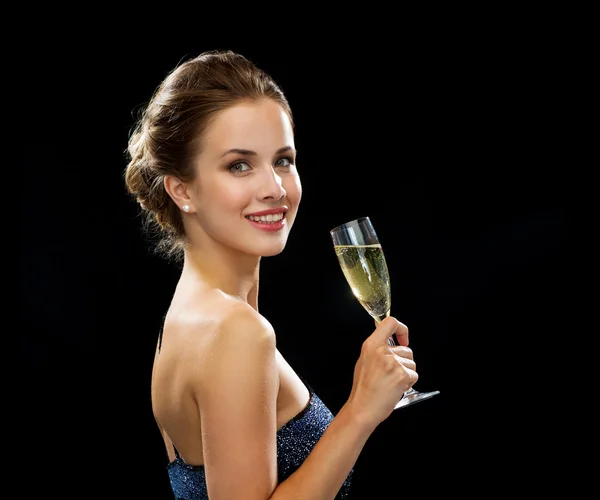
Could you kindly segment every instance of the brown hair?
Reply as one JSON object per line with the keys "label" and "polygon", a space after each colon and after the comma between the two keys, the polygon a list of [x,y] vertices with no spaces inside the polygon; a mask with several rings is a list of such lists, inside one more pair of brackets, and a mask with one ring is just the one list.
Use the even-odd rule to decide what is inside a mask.
{"label": "brown hair", "polygon": [[243,100],[272,99],[281,105],[287,113],[293,126],[292,114],[287,100],[282,91],[272,78],[245,57],[230,50],[210,50],[182,63],[169,73],[156,90],[146,107],[141,109],[138,119],[129,138],[127,151],[128,161],[124,176],[127,190],[140,204],[144,218],[144,228],[149,236],[156,237],[154,251],[166,257],[180,259],[186,239],[180,210],[164,189],[164,176],[171,175],[185,181],[192,181],[195,176],[192,159],[199,153],[200,143],[204,133],[217,113],[238,103]]}

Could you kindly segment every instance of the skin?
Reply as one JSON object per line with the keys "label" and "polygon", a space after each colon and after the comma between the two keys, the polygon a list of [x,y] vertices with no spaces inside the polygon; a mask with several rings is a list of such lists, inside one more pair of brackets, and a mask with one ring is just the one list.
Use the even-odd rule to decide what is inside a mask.
{"label": "skin", "polygon": [[[271,325],[258,311],[259,270],[261,257],[276,255],[284,249],[301,200],[302,188],[296,167],[293,130],[287,115],[276,102],[265,99],[255,102],[242,102],[219,113],[201,140],[195,163],[197,178],[187,183],[173,177],[165,178],[165,188],[178,207],[189,206],[189,212],[181,211],[188,240],[182,272],[166,317],[161,350],[156,352],[152,378],[152,406],[171,460],[175,458],[171,442],[175,444],[186,464],[205,465],[210,499],[318,499],[333,498],[348,475],[369,435],[392,411],[400,396],[418,380],[406,326],[392,317],[383,321],[365,341],[355,369],[352,393],[304,464],[281,485],[277,484],[276,430],[307,406],[310,393],[276,347],[276,335]],[[265,209],[286,207],[283,229],[269,232],[256,228],[245,216]],[[395,333],[401,346],[389,347],[387,338]]]}

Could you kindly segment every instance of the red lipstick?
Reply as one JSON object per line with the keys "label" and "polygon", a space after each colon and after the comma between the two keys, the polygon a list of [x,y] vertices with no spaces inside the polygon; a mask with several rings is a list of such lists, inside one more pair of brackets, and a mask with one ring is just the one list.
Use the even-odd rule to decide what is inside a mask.
{"label": "red lipstick", "polygon": [[[245,216],[249,223],[254,227],[263,231],[272,232],[281,230],[285,224],[285,214],[289,208],[285,207],[279,207],[251,213]],[[257,217],[269,215],[273,214],[282,214],[282,218],[277,221],[268,221],[262,222],[253,220],[249,218],[250,216]]]}
{"label": "red lipstick", "polygon": [[265,215],[283,213],[287,212],[288,208],[284,206],[281,207],[269,209],[252,213],[247,215],[257,216],[255,217],[257,217]]}

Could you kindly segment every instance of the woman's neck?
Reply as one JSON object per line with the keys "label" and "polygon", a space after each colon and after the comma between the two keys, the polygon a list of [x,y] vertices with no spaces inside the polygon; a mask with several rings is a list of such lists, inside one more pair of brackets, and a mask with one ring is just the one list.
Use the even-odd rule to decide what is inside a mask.
{"label": "woman's neck", "polygon": [[181,276],[182,280],[192,280],[199,283],[204,287],[217,289],[228,295],[235,297],[250,304],[254,309],[258,310],[258,293],[260,257],[252,256],[235,252],[207,252],[188,248],[185,251],[183,268]]}

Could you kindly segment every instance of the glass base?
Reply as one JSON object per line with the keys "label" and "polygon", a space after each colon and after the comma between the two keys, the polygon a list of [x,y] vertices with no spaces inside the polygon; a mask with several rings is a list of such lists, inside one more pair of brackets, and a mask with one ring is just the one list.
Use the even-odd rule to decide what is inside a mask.
{"label": "glass base", "polygon": [[422,392],[417,391],[413,389],[411,389],[405,393],[400,401],[396,405],[394,409],[405,407],[418,402],[423,401],[432,397],[440,393],[440,391]]}

